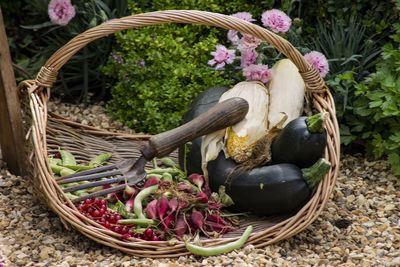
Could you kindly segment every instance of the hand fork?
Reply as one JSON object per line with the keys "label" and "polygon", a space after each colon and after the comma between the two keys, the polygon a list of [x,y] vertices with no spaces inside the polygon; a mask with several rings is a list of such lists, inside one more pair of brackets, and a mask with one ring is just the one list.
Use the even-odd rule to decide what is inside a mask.
{"label": "hand fork", "polygon": [[141,149],[141,155],[138,160],[132,159],[128,159],[114,164],[78,172],[74,174],[57,178],[56,181],[59,184],[65,184],[74,182],[95,180],[107,177],[120,176],[115,178],[103,179],[101,180],[63,189],[65,193],[98,186],[117,183],[122,181],[126,182],[109,188],[72,199],[72,202],[77,203],[86,199],[100,196],[124,189],[127,184],[131,186],[141,181],[146,177],[146,173],[144,169],[146,163],[156,157],[162,157],[167,155],[181,145],[198,137],[220,130],[237,123],[243,119],[246,115],[249,107],[247,101],[242,98],[234,97],[221,102],[216,105],[192,120],[174,129],[152,136],[149,140],[148,145]]}

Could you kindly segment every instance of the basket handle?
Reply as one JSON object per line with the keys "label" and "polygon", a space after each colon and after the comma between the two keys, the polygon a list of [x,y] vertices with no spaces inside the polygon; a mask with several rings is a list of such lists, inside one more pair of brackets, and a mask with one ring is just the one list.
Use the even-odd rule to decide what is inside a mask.
{"label": "basket handle", "polygon": [[139,14],[125,17],[109,21],[88,30],[76,36],[52,55],[39,72],[35,80],[37,87],[45,87],[49,90],[56,80],[59,69],[76,53],[90,42],[113,33],[123,30],[131,28],[167,23],[176,23],[199,24],[214,26],[243,33],[252,35],[270,44],[280,51],[296,65],[306,85],[306,89],[310,92],[317,93],[325,92],[328,88],[316,69],[303,57],[299,51],[295,48],[286,40],[278,35],[267,30],[259,26],[243,20],[230,16],[217,13],[193,10],[165,10]]}

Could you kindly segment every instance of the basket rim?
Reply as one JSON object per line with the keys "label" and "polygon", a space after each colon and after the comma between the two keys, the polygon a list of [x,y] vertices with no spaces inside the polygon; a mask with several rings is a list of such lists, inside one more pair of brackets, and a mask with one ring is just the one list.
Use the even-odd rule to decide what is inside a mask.
{"label": "basket rim", "polygon": [[[276,242],[294,235],[303,230],[317,218],[324,208],[330,196],[337,178],[340,162],[340,136],[333,97],[319,74],[288,41],[273,33],[261,27],[246,21],[226,15],[209,12],[193,10],[169,10],[138,14],[107,22],[86,31],[75,37],[53,54],[40,71],[35,80],[24,81],[20,83],[20,89],[27,89],[29,101],[29,108],[32,118],[29,135],[32,142],[31,146],[35,175],[32,176],[37,179],[49,205],[58,215],[67,228],[71,225],[80,232],[90,238],[100,243],[140,257],[176,257],[189,254],[181,241],[170,246],[167,241],[142,241],[128,242],[120,240],[105,230],[97,228],[93,223],[77,222],[77,211],[68,207],[73,204],[64,194],[57,184],[47,160],[47,145],[46,132],[49,120],[56,119],[65,124],[83,130],[86,126],[49,114],[47,108],[51,88],[57,77],[57,72],[74,54],[91,41],[117,31],[130,28],[171,22],[201,24],[235,30],[252,35],[269,43],[274,46],[289,58],[298,68],[306,84],[313,107],[318,111],[327,111],[330,115],[326,124],[327,138],[326,158],[331,162],[332,166],[325,178],[319,185],[313,197],[294,215],[266,229],[252,233],[247,243],[259,248]],[[237,238],[223,238],[204,240],[203,244],[207,246],[211,244],[224,244]],[[98,131],[88,128],[88,134],[105,135],[107,131]],[[109,137],[114,134],[108,132]]]}

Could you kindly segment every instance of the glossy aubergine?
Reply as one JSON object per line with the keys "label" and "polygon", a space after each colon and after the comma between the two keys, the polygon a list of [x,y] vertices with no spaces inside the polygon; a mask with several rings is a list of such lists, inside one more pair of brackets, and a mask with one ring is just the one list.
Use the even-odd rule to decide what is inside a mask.
{"label": "glossy aubergine", "polygon": [[209,174],[209,183],[212,190],[216,192],[221,185],[226,185],[226,192],[232,199],[235,204],[231,207],[234,211],[241,212],[250,212],[256,215],[265,216],[283,214],[288,214],[295,211],[304,205],[310,198],[315,187],[326,174],[329,171],[330,163],[324,159],[321,159],[310,168],[301,169],[294,164],[284,163],[259,167],[246,171],[238,169],[231,171],[237,165],[232,159],[226,159],[222,151],[216,160],[209,162],[208,168]]}
{"label": "glossy aubergine", "polygon": [[[184,115],[183,120],[183,124],[195,118],[217,104],[222,94],[226,92],[230,88],[226,87],[211,87],[198,95],[191,103],[188,107]],[[202,174],[201,161],[201,145],[202,137],[198,137],[187,144],[188,149],[188,153],[186,155],[186,166],[188,174],[195,173]],[[179,165],[183,169],[184,165],[185,151],[185,146],[181,146],[178,150]]]}
{"label": "glossy aubergine", "polygon": [[327,141],[325,126],[325,122],[328,115],[328,112],[322,112],[309,117],[300,117],[289,122],[274,139],[271,146],[272,162],[273,164],[282,163],[290,163],[302,168],[309,167],[315,163],[319,158],[323,157]]}

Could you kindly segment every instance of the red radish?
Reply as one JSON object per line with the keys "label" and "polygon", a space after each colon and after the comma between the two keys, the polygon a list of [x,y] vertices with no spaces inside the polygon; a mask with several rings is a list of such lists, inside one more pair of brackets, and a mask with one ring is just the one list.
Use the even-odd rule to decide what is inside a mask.
{"label": "red radish", "polygon": [[162,188],[170,185],[171,183],[171,181],[161,181],[159,184],[159,188]]}
{"label": "red radish", "polygon": [[116,203],[118,200],[117,196],[115,192],[114,192],[107,194],[107,198],[106,196],[107,201],[109,201],[111,203]]}
{"label": "red radish", "polygon": [[124,199],[130,199],[135,196],[138,192],[138,190],[136,188],[132,187],[127,184],[126,183],[125,188],[123,192],[123,195]]}
{"label": "red radish", "polygon": [[209,184],[207,180],[206,179],[204,184],[203,191],[209,198],[211,196],[212,192],[209,186]]}
{"label": "red radish", "polygon": [[177,185],[177,189],[181,191],[185,191],[189,193],[193,193],[193,190],[190,185],[184,183],[180,183]]}
{"label": "red radish", "polygon": [[148,217],[148,218],[152,219],[156,219],[158,215],[157,210],[157,199],[155,199],[151,201],[147,206],[145,210]]}
{"label": "red radish", "polygon": [[236,230],[228,225],[226,225],[206,220],[205,222],[205,226],[208,231],[209,229],[209,232],[216,232],[220,234],[224,234],[231,231]]}
{"label": "red radish", "polygon": [[219,210],[221,207],[221,205],[215,202],[208,202],[207,205],[210,210]]}
{"label": "red radish", "polygon": [[196,196],[199,201],[199,202],[203,203],[207,203],[208,202],[208,198],[206,194],[203,192],[199,193],[196,195]]}
{"label": "red radish", "polygon": [[202,187],[204,182],[204,180],[203,176],[199,174],[193,173],[188,176],[188,180],[194,184],[198,187],[200,191],[202,191]]}
{"label": "red radish", "polygon": [[204,218],[203,214],[199,211],[194,211],[190,217],[192,223],[195,227],[196,228],[200,229],[204,234],[208,235],[204,229],[203,228],[204,222]]}
{"label": "red radish", "polygon": [[177,209],[179,204],[177,198],[171,198],[173,199],[169,200],[169,215],[171,214]]}
{"label": "red radish", "polygon": [[166,228],[164,220],[164,216],[165,216],[169,208],[169,202],[167,197],[163,196],[161,196],[157,201],[156,207],[157,211],[158,214],[161,222],[164,226]]}
{"label": "red radish", "polygon": [[127,211],[131,213],[132,211],[133,213],[134,207],[134,198],[132,198],[128,199],[125,203],[125,207]]}
{"label": "red radish", "polygon": [[217,212],[212,212],[214,213],[208,213],[206,217],[206,220],[214,222],[223,224],[228,225],[228,223],[224,220],[223,219]]}
{"label": "red radish", "polygon": [[146,181],[144,185],[143,184],[143,188],[147,188],[148,187],[153,186],[159,183],[159,179],[155,176],[150,176]]}
{"label": "red radish", "polygon": [[188,230],[188,226],[183,215],[180,215],[177,220],[174,228],[175,232],[178,237],[182,237]]}
{"label": "red radish", "polygon": [[174,214],[169,214],[171,215],[166,216],[163,222],[164,222],[163,224],[164,228],[167,232],[171,232],[169,231],[173,225],[175,221],[175,219],[173,215]]}

